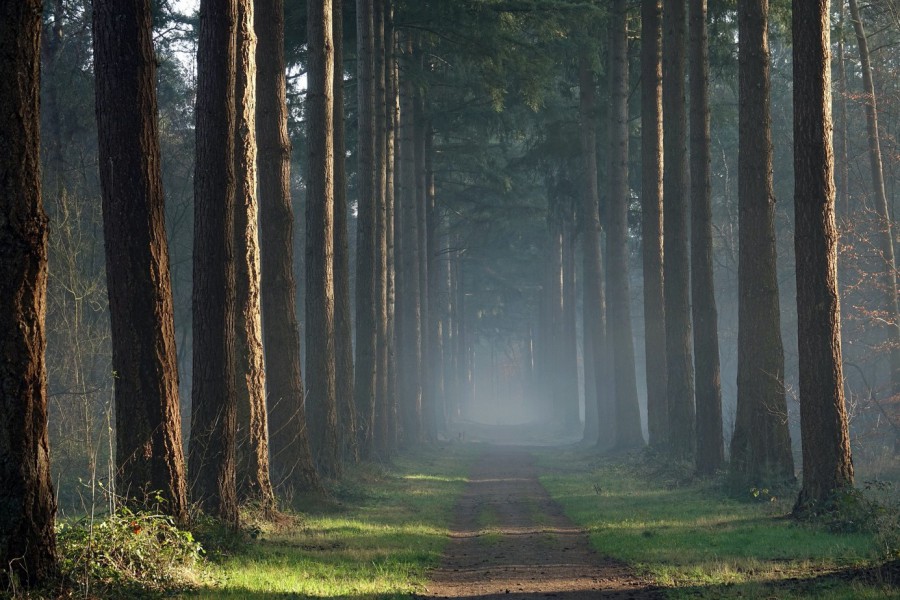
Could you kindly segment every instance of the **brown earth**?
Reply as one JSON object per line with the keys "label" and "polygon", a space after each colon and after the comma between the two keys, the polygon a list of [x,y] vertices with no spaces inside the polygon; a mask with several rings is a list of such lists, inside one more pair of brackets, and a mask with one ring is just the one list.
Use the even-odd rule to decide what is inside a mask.
{"label": "brown earth", "polygon": [[567,600],[594,598],[638,599],[663,598],[662,593],[650,583],[639,578],[627,565],[602,556],[589,547],[587,534],[568,519],[539,482],[533,456],[527,449],[507,446],[487,446],[470,471],[469,484],[455,507],[451,539],[439,567],[431,572],[426,592],[429,597],[442,598],[515,599],[560,598]]}

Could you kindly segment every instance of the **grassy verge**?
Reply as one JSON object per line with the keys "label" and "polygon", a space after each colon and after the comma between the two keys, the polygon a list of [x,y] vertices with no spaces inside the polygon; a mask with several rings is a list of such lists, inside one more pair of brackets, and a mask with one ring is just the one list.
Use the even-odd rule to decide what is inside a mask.
{"label": "grassy verge", "polygon": [[648,475],[638,459],[597,460],[573,452],[548,451],[541,452],[542,483],[576,523],[588,530],[593,547],[604,554],[628,563],[666,588],[671,598],[770,598],[787,599],[900,598],[896,565],[883,565],[872,534],[854,533],[832,533],[821,527],[799,524],[787,517],[794,498],[778,498],[748,490],[748,502],[730,499],[711,483],[688,483],[676,486]]}
{"label": "grassy verge", "polygon": [[365,466],[351,471],[334,491],[335,502],[303,507],[302,513],[280,527],[262,527],[257,538],[234,554],[211,561],[206,570],[212,583],[187,597],[198,598],[229,598],[338,597],[369,598],[402,597],[423,590],[426,568],[435,565],[446,542],[453,504],[465,485],[466,469],[474,451],[463,447],[447,446],[417,450],[415,454],[398,458],[389,470]]}

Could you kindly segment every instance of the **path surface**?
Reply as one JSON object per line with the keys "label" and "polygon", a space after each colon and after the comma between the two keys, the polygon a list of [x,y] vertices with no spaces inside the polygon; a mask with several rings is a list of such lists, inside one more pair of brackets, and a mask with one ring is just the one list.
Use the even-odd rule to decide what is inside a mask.
{"label": "path surface", "polygon": [[470,472],[470,482],[455,507],[452,539],[446,550],[440,567],[431,572],[431,580],[427,588],[427,596],[439,598],[521,599],[556,598],[567,600],[595,598],[636,599],[663,598],[649,583],[640,579],[625,565],[603,557],[590,549],[586,533],[571,522],[538,481],[533,456],[524,448],[493,446],[486,449]]}

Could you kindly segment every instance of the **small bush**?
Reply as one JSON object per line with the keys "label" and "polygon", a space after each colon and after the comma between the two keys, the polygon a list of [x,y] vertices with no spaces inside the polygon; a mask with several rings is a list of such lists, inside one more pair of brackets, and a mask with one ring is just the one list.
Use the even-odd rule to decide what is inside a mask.
{"label": "small bush", "polygon": [[145,590],[165,590],[189,587],[194,581],[192,570],[201,558],[203,551],[200,544],[190,532],[179,529],[170,517],[161,514],[134,512],[127,508],[120,508],[116,512],[94,520],[86,518],[59,524],[57,534],[62,574],[78,584],[85,591],[100,592],[133,587]]}

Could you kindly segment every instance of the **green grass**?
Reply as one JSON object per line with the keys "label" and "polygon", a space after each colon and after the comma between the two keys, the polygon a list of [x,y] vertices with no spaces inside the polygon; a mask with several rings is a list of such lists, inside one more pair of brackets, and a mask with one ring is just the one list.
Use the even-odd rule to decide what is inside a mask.
{"label": "green grass", "polygon": [[212,561],[207,569],[210,585],[189,596],[193,598],[246,598],[329,597],[378,598],[404,597],[423,590],[426,569],[436,564],[447,539],[453,506],[466,481],[466,470],[475,450],[470,448],[447,446],[430,449],[419,449],[412,455],[401,457],[386,472],[365,466],[349,473],[335,491],[336,502],[319,508],[301,507],[302,511],[293,524],[280,530],[264,531],[259,538],[235,554]]}
{"label": "green grass", "polygon": [[673,488],[646,476],[634,459],[596,461],[573,453],[550,450],[541,452],[542,482],[574,522],[588,530],[593,547],[604,554],[628,563],[666,589],[671,598],[900,598],[900,591],[887,583],[850,576],[880,563],[871,534],[834,534],[820,527],[799,524],[787,517],[794,498],[769,498],[753,501],[750,489],[745,502],[729,498],[712,484],[694,483]]}

